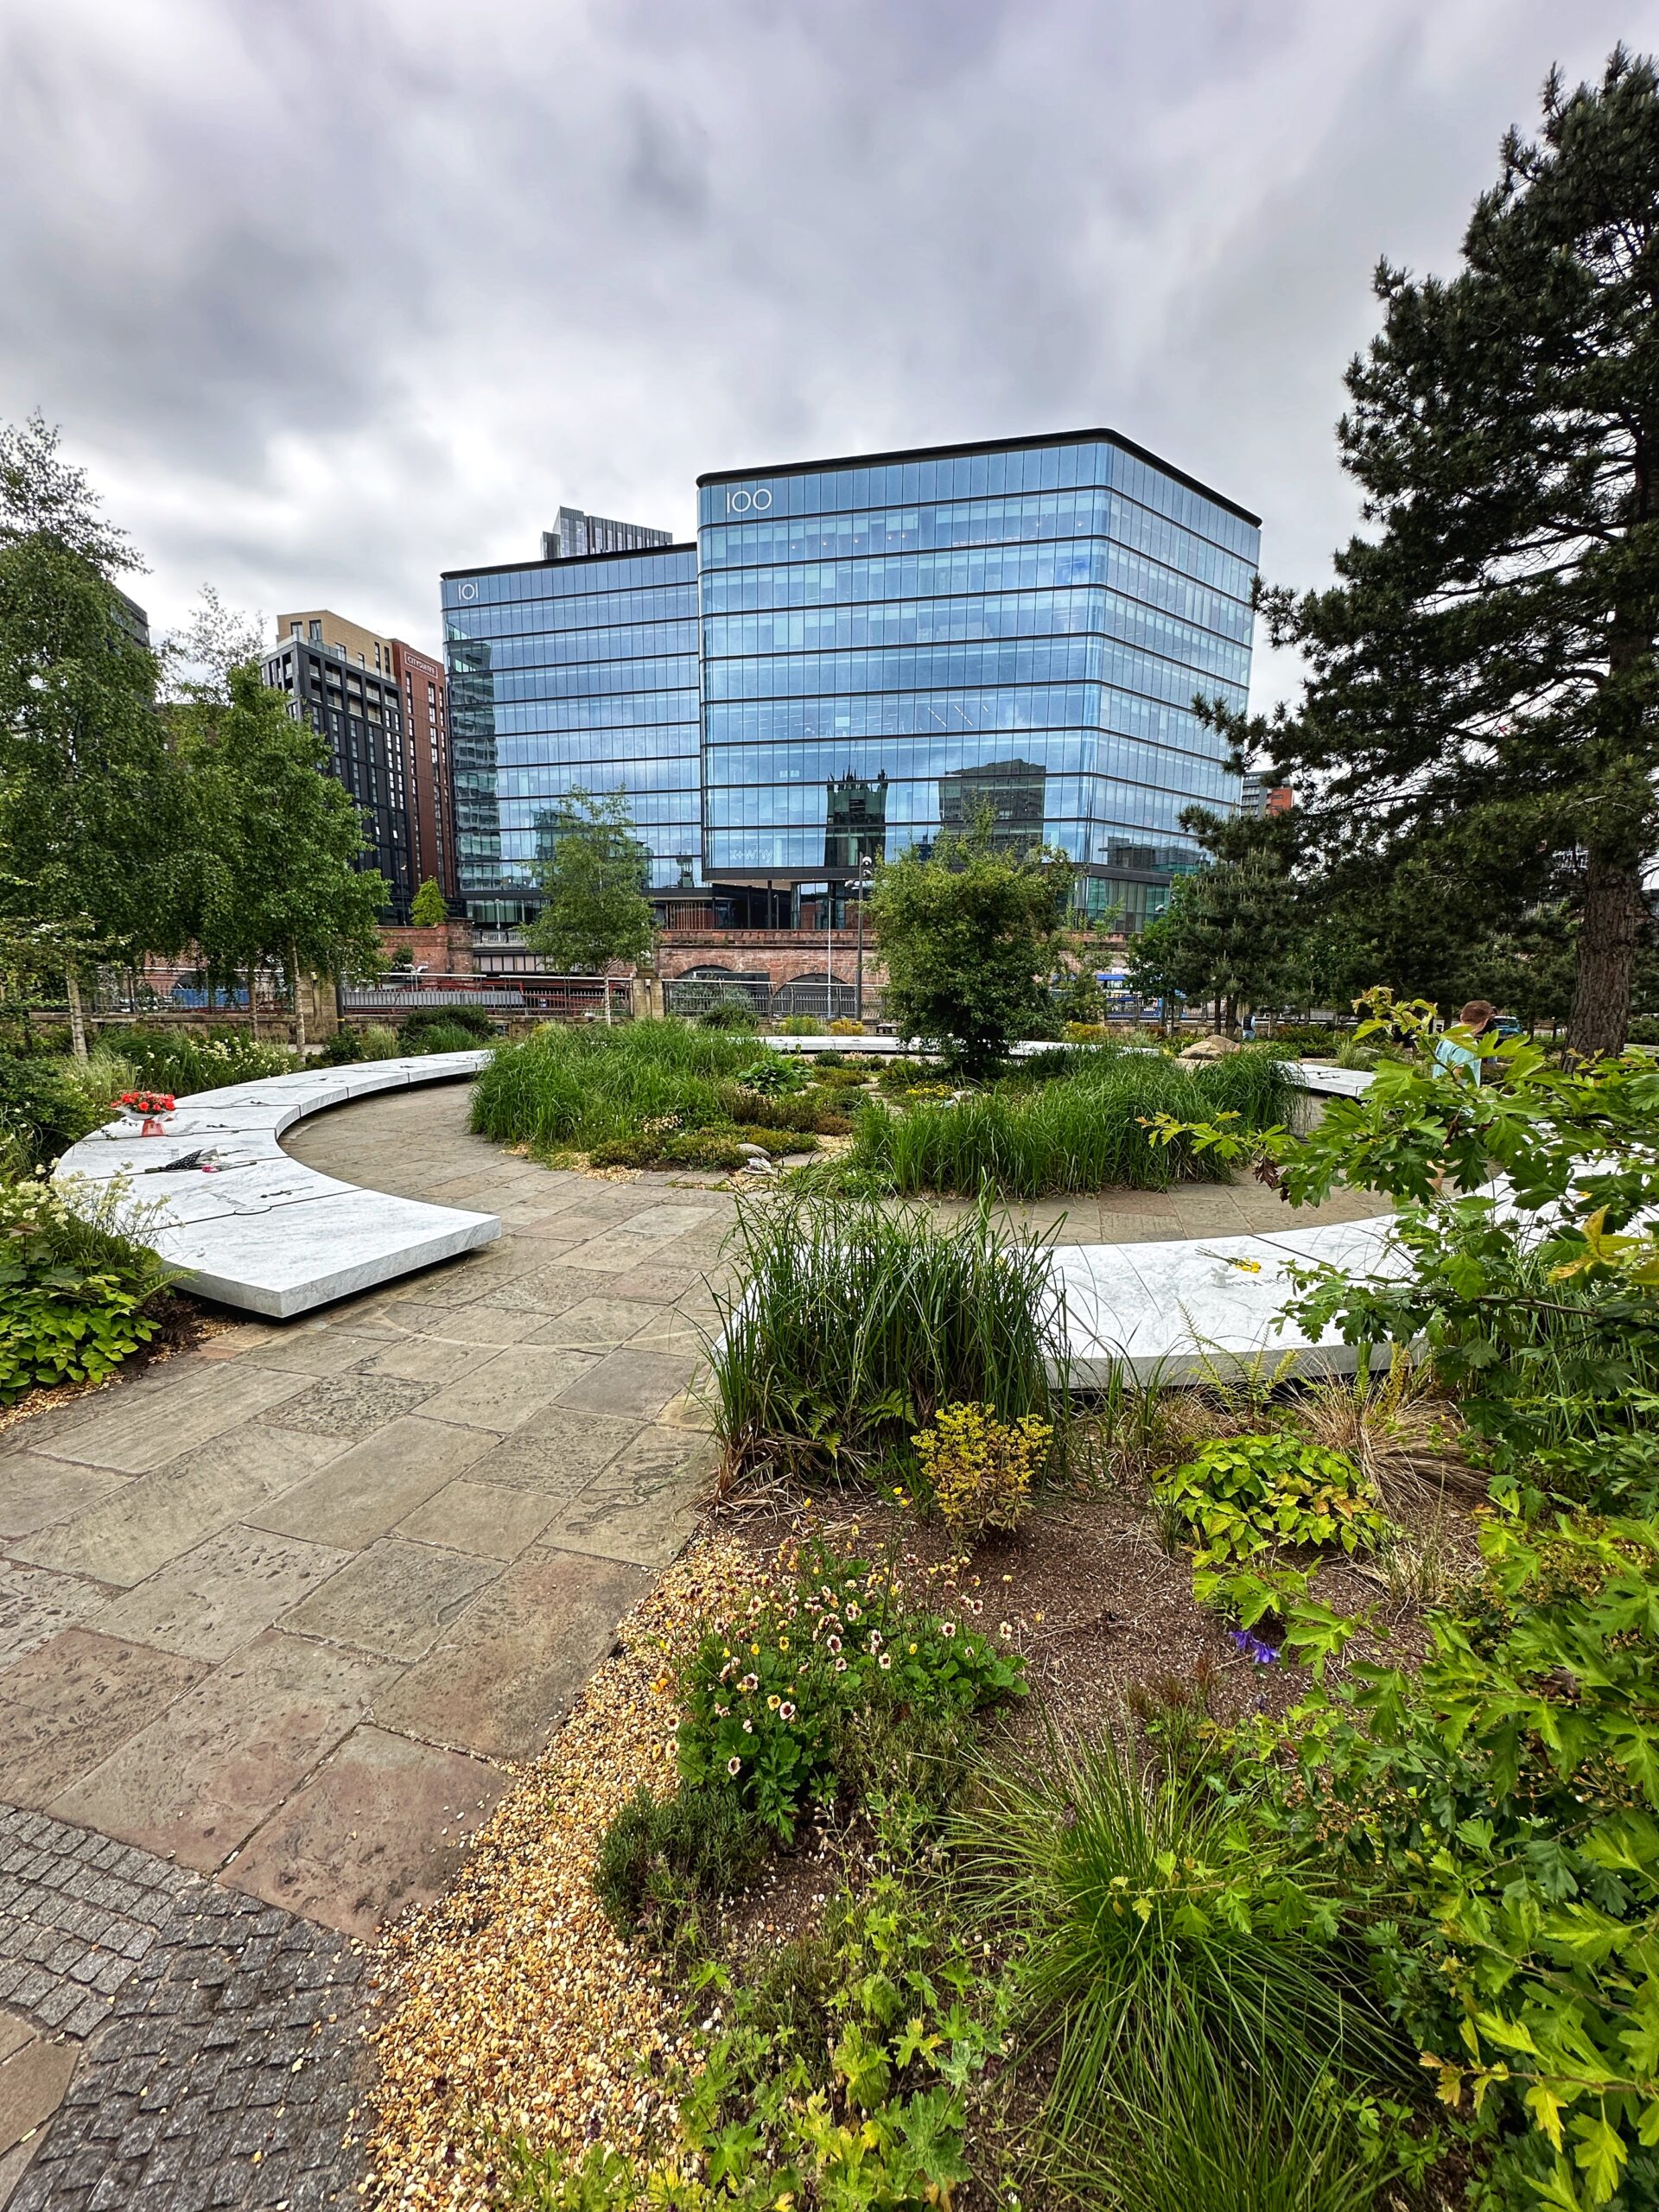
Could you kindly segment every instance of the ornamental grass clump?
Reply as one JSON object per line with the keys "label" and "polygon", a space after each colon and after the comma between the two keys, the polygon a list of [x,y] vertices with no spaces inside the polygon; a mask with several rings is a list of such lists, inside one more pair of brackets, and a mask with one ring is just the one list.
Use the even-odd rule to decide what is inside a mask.
{"label": "ornamental grass clump", "polygon": [[756,1059],[753,1039],[671,1020],[635,1021],[610,1029],[545,1026],[521,1041],[499,1047],[474,1088],[473,1129],[501,1142],[524,1144],[539,1152],[582,1149],[638,1136],[646,1123],[673,1118],[677,1128],[691,1129],[749,1117],[733,1114],[737,1077]]}
{"label": "ornamental grass clump", "polygon": [[988,1200],[957,1224],[943,1228],[921,1210],[889,1211],[874,1201],[806,1197],[743,1205],[728,1250],[739,1267],[738,1287],[721,1298],[720,1333],[710,1350],[715,1418],[728,1483],[774,1465],[804,1475],[859,1474],[891,1456],[907,1458],[911,1437],[947,1404],[994,1405],[1002,1421],[1017,1423],[1029,1416],[1052,1427],[1050,1458],[1063,1461],[1069,1432],[1062,1295],[1052,1282],[1048,1237],[994,1224]]}
{"label": "ornamental grass clump", "polygon": [[988,1937],[1016,1946],[1020,2062],[1046,2088],[1043,2127],[1056,2169],[1101,2186],[1107,2147],[1100,2139],[1103,2087],[1128,2107],[1155,2106],[1182,2051],[1195,2043],[1221,2066],[1283,2085],[1303,2099],[1329,2075],[1409,2081],[1414,2065],[1365,1991],[1357,1948],[1342,1942],[1332,1885],[1282,1860],[1246,1802],[1198,1768],[1166,1764],[1139,1751],[1128,1719],[1081,1742],[1050,1729],[1031,1751],[984,1758],[967,1803],[948,1819],[946,1834],[976,1920]]}
{"label": "ornamental grass clump", "polygon": [[1225,1114],[1237,1117],[1232,1126],[1250,1131],[1278,1126],[1288,1116],[1291,1094],[1281,1064],[1267,1051],[1247,1050],[1201,1067],[1185,1067],[1155,1055],[1103,1049],[1049,1056],[1065,1072],[1012,1075],[989,1090],[954,1101],[930,1099],[914,1091],[899,1112],[868,1103],[855,1116],[854,1157],[861,1167],[883,1170],[903,1195],[929,1191],[976,1192],[988,1183],[1002,1196],[1033,1199],[1055,1192],[1116,1187],[1161,1189],[1184,1179],[1226,1179],[1231,1169],[1186,1136],[1155,1142],[1147,1124],[1160,1116],[1178,1123]]}
{"label": "ornamental grass clump", "polygon": [[931,1427],[912,1438],[927,1493],[952,1535],[969,1542],[992,1529],[1016,1531],[1030,1509],[1033,1489],[1048,1459],[1053,1433],[1051,1424],[1028,1414],[1016,1422],[1000,1421],[993,1407],[969,1403],[940,1408]]}

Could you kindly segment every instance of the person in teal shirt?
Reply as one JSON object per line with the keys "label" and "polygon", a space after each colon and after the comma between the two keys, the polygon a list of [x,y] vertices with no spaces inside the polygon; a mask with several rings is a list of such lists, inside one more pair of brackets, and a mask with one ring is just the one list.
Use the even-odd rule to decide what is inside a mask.
{"label": "person in teal shirt", "polygon": [[1438,1068],[1445,1071],[1465,1071],[1477,1084],[1482,1080],[1482,1058],[1478,1042],[1492,1030],[1497,1021],[1497,1011],[1488,1001],[1478,1000],[1466,1003],[1461,1009],[1457,1027],[1468,1033],[1471,1042],[1465,1042],[1448,1030],[1437,1041],[1434,1056]]}

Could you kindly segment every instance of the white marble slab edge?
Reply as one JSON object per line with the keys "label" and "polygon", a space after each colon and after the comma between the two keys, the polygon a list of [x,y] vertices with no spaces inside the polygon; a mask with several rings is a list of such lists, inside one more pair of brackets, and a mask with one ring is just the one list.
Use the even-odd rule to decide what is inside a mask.
{"label": "white marble slab edge", "polygon": [[[499,1217],[374,1192],[321,1174],[282,1151],[281,1134],[308,1115],[386,1090],[475,1075],[490,1055],[470,1051],[305,1071],[193,1095],[168,1117],[164,1135],[141,1138],[130,1121],[119,1118],[68,1148],[53,1173],[72,1205],[79,1192],[91,1199],[123,1178],[121,1205],[138,1232],[199,1294],[272,1319],[285,1319],[494,1241],[502,1232]],[[206,1147],[218,1152],[223,1163],[214,1173],[156,1166]]]}

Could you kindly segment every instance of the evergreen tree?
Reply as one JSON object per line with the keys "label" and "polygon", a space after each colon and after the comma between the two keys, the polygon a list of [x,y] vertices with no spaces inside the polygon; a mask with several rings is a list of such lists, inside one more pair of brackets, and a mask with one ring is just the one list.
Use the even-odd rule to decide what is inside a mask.
{"label": "evergreen tree", "polygon": [[[1295,770],[1338,840],[1388,867],[1422,836],[1452,842],[1471,882],[1529,868],[1533,900],[1545,895],[1556,856],[1576,855],[1583,886],[1570,1039],[1584,1053],[1618,1049],[1624,1037],[1636,946],[1645,919],[1642,872],[1659,841],[1659,88],[1652,63],[1617,50],[1599,85],[1567,93],[1554,73],[1544,90],[1541,139],[1506,138],[1499,181],[1477,204],[1455,277],[1417,279],[1384,264],[1376,277],[1384,328],[1346,376],[1353,405],[1338,429],[1344,464],[1364,489],[1367,531],[1338,555],[1336,587],[1298,599],[1281,591],[1264,594],[1274,641],[1300,645],[1313,665],[1303,709],[1267,739],[1278,771]],[[1232,724],[1236,741],[1259,741],[1262,728]]]}
{"label": "evergreen tree", "polygon": [[971,831],[942,837],[925,859],[913,849],[879,869],[869,909],[887,976],[883,1010],[904,1033],[934,1042],[951,1065],[971,1075],[982,1075],[1003,1058],[1012,1039],[1052,1033],[1052,1008],[1044,978],[1055,969],[1071,879],[1071,865],[1062,855],[1039,849],[1017,855],[994,849],[988,808]]}
{"label": "evergreen tree", "polygon": [[1291,871],[1299,832],[1293,816],[1220,817],[1202,808],[1190,808],[1182,816],[1182,824],[1211,855],[1209,866],[1177,880],[1164,914],[1151,921],[1130,949],[1130,977],[1143,995],[1217,1001],[1224,1019],[1283,999],[1299,931],[1298,893]]}
{"label": "evergreen tree", "polygon": [[420,886],[411,904],[410,916],[411,925],[417,927],[442,926],[448,919],[447,905],[436,880],[427,879]]}

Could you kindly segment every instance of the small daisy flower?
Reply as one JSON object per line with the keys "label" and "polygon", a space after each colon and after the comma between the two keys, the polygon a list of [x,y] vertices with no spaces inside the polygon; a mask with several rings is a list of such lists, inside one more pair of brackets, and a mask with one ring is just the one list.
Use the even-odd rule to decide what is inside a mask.
{"label": "small daisy flower", "polygon": [[940,1623],[940,1633],[946,1639],[953,1638],[957,1631],[957,1624],[953,1621],[946,1620]]}
{"label": "small daisy flower", "polygon": [[847,1671],[848,1662],[844,1656],[840,1656],[836,1660],[834,1671],[838,1674]]}
{"label": "small daisy flower", "polygon": [[837,1635],[833,1634],[827,1638],[827,1647],[832,1654],[838,1653],[842,1649],[842,1638]]}
{"label": "small daisy flower", "polygon": [[780,1699],[776,1693],[769,1694],[767,1700],[767,1707],[769,1711],[776,1711],[780,1704]]}
{"label": "small daisy flower", "polygon": [[786,1701],[779,1706],[779,1719],[785,1722],[792,1721],[796,1714],[796,1707],[791,1703]]}
{"label": "small daisy flower", "polygon": [[892,1658],[890,1653],[884,1652],[880,1655],[878,1664],[883,1671],[890,1670],[892,1664]]}
{"label": "small daisy flower", "polygon": [[727,1770],[729,1776],[735,1777],[741,1771],[741,1758],[734,1755],[728,1761]]}

